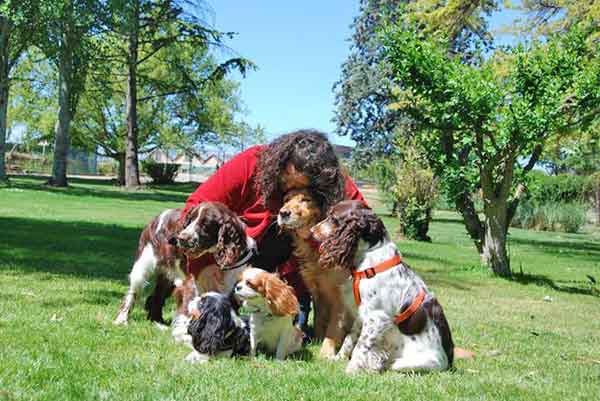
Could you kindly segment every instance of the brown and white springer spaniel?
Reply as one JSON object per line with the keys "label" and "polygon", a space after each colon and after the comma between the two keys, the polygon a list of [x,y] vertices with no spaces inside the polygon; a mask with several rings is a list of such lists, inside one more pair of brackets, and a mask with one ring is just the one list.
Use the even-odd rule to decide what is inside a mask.
{"label": "brown and white springer spaniel", "polygon": [[187,303],[198,294],[197,287],[203,288],[202,280],[186,275],[187,258],[195,258],[209,252],[213,254],[217,265],[228,272],[225,276],[229,291],[239,279],[239,270],[252,255],[255,247],[254,241],[245,235],[245,225],[229,208],[218,202],[206,202],[191,208],[182,222],[181,209],[165,210],[148,224],[142,232],[139,240],[137,256],[129,277],[130,286],[119,309],[115,324],[126,324],[136,298],[144,287],[154,278],[159,278],[155,292],[151,298],[149,318],[162,323],[162,310],[164,299],[170,292],[164,288],[172,284],[176,287],[178,311],[187,315]]}
{"label": "brown and white springer spaniel", "polygon": [[315,238],[322,242],[320,264],[327,268],[341,268],[351,272],[352,277],[345,285],[345,299],[348,305],[355,305],[356,319],[351,332],[346,338],[338,354],[338,359],[351,359],[345,371],[351,373],[361,370],[378,372],[386,369],[402,371],[431,370],[444,370],[452,366],[454,350],[450,329],[441,306],[420,277],[403,262],[395,243],[391,241],[382,222],[370,208],[358,201],[343,201],[333,207],[325,220],[311,229]]}
{"label": "brown and white springer spaniel", "polygon": [[312,239],[311,228],[323,219],[323,212],[308,190],[292,190],[285,195],[284,203],[278,215],[278,224],[284,230],[291,234],[293,245],[293,255],[297,258],[303,280],[310,292],[314,302],[314,316],[315,338],[323,341],[320,352],[321,358],[334,358],[336,347],[340,346],[352,323],[342,300],[342,287],[349,274],[345,271],[330,269],[323,269],[319,263],[318,244]]}

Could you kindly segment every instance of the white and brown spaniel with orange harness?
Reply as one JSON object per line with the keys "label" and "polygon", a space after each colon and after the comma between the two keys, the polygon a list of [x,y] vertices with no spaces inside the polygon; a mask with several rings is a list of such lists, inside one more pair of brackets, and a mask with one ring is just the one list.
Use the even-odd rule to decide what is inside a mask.
{"label": "white and brown spaniel with orange harness", "polygon": [[453,366],[454,346],[450,330],[441,306],[420,277],[404,263],[396,246],[390,239],[382,222],[370,208],[358,201],[343,201],[332,207],[326,219],[312,229],[314,237],[322,243],[320,249],[320,264],[326,268],[340,267],[351,271],[352,277],[344,286],[345,303],[355,305],[356,318],[351,332],[346,338],[336,358],[340,359],[351,359],[345,371],[352,373],[360,370],[378,372],[385,370],[412,371],[445,370]]}

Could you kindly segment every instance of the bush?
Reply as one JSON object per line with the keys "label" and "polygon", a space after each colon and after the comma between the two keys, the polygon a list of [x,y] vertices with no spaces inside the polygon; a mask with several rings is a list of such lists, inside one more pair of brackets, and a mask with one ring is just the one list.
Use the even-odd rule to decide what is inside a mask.
{"label": "bush", "polygon": [[142,169],[147,175],[151,177],[153,184],[170,184],[174,183],[174,179],[177,174],[179,168],[179,164],[167,163],[157,163],[153,161],[147,160],[142,161]]}
{"label": "bush", "polygon": [[432,210],[437,200],[437,182],[432,170],[427,167],[425,162],[414,146],[407,144],[403,150],[403,160],[396,172],[396,184],[393,190],[398,207],[398,217],[400,221],[400,230],[405,237],[423,241],[431,241],[427,234],[432,216]]}
{"label": "bush", "polygon": [[537,204],[529,199],[520,203],[511,225],[516,227],[546,231],[563,231],[569,233],[576,233],[586,223],[586,214],[587,208],[586,204],[579,202],[549,202]]}
{"label": "bush", "polygon": [[589,176],[577,176],[564,174],[556,176],[549,176],[541,172],[531,173],[528,189],[529,198],[536,203],[540,204],[550,202],[581,202],[586,200],[589,196],[591,192],[591,180]]}

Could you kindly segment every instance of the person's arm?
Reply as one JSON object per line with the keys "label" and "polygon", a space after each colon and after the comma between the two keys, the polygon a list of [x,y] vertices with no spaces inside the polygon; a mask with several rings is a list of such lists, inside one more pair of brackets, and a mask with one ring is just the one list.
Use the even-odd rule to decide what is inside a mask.
{"label": "person's arm", "polygon": [[186,202],[184,210],[182,214],[182,219],[186,215],[189,209],[203,202],[212,201],[217,201],[222,203],[229,207],[233,212],[240,213],[239,209],[246,197],[251,195],[254,190],[251,186],[251,178],[254,173],[257,157],[262,147],[253,147],[239,154],[224,164],[189,196]]}
{"label": "person's arm", "polygon": [[357,200],[361,201],[366,205],[368,204],[360,191],[354,182],[350,177],[351,176],[345,175],[345,200]]}

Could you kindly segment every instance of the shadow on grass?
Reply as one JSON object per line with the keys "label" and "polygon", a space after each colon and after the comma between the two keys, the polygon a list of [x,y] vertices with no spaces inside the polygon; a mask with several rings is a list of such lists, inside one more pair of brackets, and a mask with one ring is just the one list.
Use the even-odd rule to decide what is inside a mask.
{"label": "shadow on grass", "polygon": [[[61,222],[45,220],[0,217],[0,260],[2,264],[22,273],[48,273],[95,279],[107,279],[125,282],[135,255],[140,229],[94,223],[72,222]],[[98,294],[98,302],[102,298],[106,301],[107,296],[118,296],[112,294]]]}
{"label": "shadow on grass", "polygon": [[[39,177],[28,177],[24,176],[18,178],[27,178],[28,182],[14,178],[11,182],[11,188],[52,193],[59,193],[63,195],[86,197],[110,198],[114,199],[140,201],[180,202],[183,205],[190,193],[196,189],[197,184],[177,184],[161,186],[151,186],[145,187],[155,190],[160,190],[164,192],[151,192],[146,190],[140,191],[127,191],[123,188],[115,185],[109,180],[87,179],[81,179],[73,178],[69,179],[70,186],[66,188],[57,188],[49,186],[45,184],[46,180]],[[86,185],[94,185],[90,187],[79,186],[79,184]]]}
{"label": "shadow on grass", "polygon": [[556,281],[551,279],[544,275],[524,273],[513,274],[508,280],[525,285],[532,284],[553,289],[554,291],[576,294],[600,297],[600,291],[589,282],[580,280],[564,281]]}

